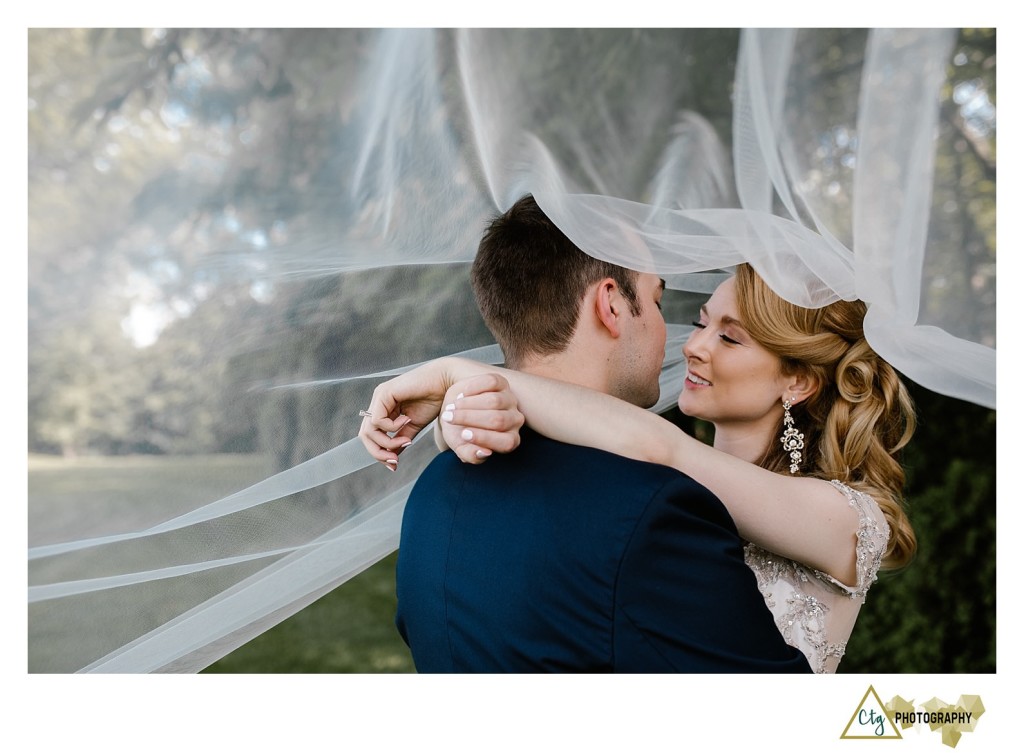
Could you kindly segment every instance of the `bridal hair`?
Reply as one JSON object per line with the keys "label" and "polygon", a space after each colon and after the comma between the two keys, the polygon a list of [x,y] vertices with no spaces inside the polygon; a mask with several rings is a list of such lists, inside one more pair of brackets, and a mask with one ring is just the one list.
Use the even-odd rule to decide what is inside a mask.
{"label": "bridal hair", "polygon": [[[906,566],[916,549],[916,538],[901,501],[905,476],[898,454],[912,436],[916,423],[913,405],[907,389],[893,367],[874,352],[863,336],[863,321],[867,309],[863,301],[839,301],[815,310],[790,304],[773,292],[748,264],[740,264],[736,276],[737,307],[747,332],[761,345],[781,358],[783,374],[806,374],[819,385],[812,396],[791,408],[796,422],[806,434],[805,474],[829,480],[836,479],[874,497],[892,530],[883,566],[891,568]],[[778,442],[773,440],[760,463],[764,468],[788,475],[790,458]]]}
{"label": "bridal hair", "polygon": [[565,351],[576,328],[580,305],[590,285],[608,277],[615,280],[633,315],[640,315],[641,309],[636,289],[637,272],[591,257],[578,248],[544,213],[528,193],[504,213],[492,220],[482,238],[471,271],[473,289],[484,320],[503,350],[508,368],[518,368],[527,357],[549,355]]}

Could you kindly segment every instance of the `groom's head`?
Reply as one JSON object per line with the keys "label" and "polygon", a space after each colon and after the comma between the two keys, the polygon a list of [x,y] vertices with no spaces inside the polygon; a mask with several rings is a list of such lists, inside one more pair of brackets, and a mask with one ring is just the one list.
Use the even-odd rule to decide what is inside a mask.
{"label": "groom's head", "polygon": [[647,408],[659,397],[658,378],[664,354],[665,326],[658,307],[665,283],[654,275],[636,272],[595,258],[584,253],[552,223],[529,194],[491,222],[482,238],[472,269],[472,284],[483,318],[504,351],[507,366],[516,369],[542,371],[551,366],[564,376]]}

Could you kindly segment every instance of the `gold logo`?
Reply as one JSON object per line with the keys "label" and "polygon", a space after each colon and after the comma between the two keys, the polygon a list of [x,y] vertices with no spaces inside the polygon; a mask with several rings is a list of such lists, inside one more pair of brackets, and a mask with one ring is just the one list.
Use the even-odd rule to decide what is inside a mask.
{"label": "gold logo", "polygon": [[926,725],[933,732],[941,732],[941,742],[954,749],[965,732],[974,732],[979,718],[986,712],[979,695],[961,695],[956,704],[950,704],[936,697],[915,707],[913,700],[907,701],[898,695],[884,705],[873,686],[869,686],[839,739],[902,739],[901,729],[905,730],[917,724]]}

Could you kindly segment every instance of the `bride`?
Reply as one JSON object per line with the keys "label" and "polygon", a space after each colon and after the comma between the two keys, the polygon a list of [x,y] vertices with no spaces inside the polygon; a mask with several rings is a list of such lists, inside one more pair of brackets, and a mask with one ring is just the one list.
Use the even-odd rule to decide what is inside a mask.
{"label": "bride", "polygon": [[[711,422],[716,427],[713,448],[687,435],[657,415],[610,396],[559,381],[455,358],[434,361],[378,386],[359,434],[373,458],[394,468],[403,449],[429,420],[440,414],[438,445],[452,448],[465,463],[483,463],[493,451],[514,451],[522,422],[550,438],[673,467],[705,485],[723,501],[746,542],[745,558],[785,640],[804,652],[816,673],[836,671],[862,604],[879,568],[905,566],[915,551],[915,537],[900,500],[905,476],[897,457],[914,430],[913,408],[906,389],[893,368],[873,351],[863,337],[864,305],[861,301],[839,301],[817,310],[794,306],[773,293],[749,265],[741,264],[704,304],[684,349],[688,373],[677,404],[684,414]],[[402,412],[416,404],[415,421]],[[424,401],[429,402],[429,418],[423,420]]]}

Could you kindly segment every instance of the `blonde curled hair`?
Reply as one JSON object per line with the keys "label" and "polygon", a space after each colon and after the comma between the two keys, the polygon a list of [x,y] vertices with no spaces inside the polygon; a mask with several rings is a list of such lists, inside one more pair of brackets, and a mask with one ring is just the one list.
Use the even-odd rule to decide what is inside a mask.
{"label": "blonde curled hair", "polygon": [[[790,304],[774,293],[748,264],[736,268],[736,302],[746,331],[760,344],[781,359],[784,375],[805,374],[818,386],[811,396],[791,409],[797,428],[805,434],[804,474],[828,480],[836,479],[873,497],[892,529],[883,566],[891,568],[906,566],[916,549],[916,539],[902,501],[905,475],[898,456],[912,435],[916,424],[914,408],[907,389],[891,365],[877,355],[863,337],[863,321],[867,306],[861,301],[839,301],[822,308],[810,309]],[[789,473],[790,459],[779,441],[771,442],[759,465],[775,472]]]}

